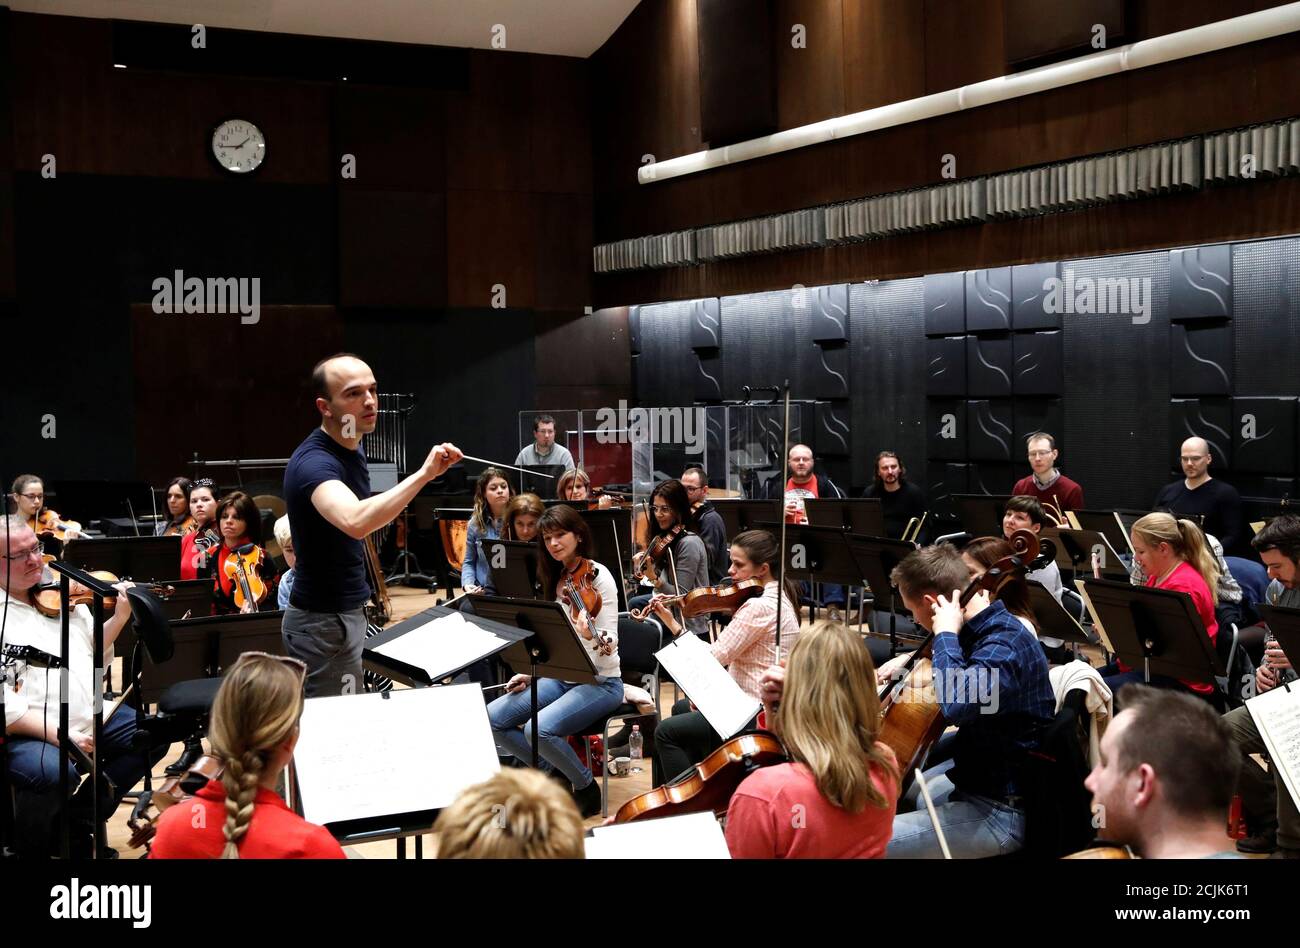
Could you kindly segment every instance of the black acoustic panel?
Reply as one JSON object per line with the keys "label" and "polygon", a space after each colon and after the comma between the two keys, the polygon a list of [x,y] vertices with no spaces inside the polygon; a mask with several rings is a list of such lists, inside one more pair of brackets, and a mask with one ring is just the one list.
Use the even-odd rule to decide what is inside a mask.
{"label": "black acoustic panel", "polygon": [[1300,300],[1300,238],[1287,238],[1233,245],[1234,315],[1233,319],[1235,374],[1239,389],[1258,395],[1300,395],[1300,382],[1293,367],[1300,365]]}
{"label": "black acoustic panel", "polygon": [[1016,398],[1013,411],[1015,433],[1012,446],[1012,459],[1018,463],[1023,459],[1027,462],[1027,440],[1029,435],[1038,432],[1046,432],[1054,437],[1059,452],[1058,465],[1064,469],[1066,456],[1070,446],[1064,426],[1065,412],[1062,400],[1054,398]]}
{"label": "black acoustic panel", "polygon": [[1049,291],[1053,284],[1049,281],[1059,280],[1059,264],[1054,262],[1015,266],[1011,268],[1012,304],[1013,329],[1021,330],[1059,329],[1061,324],[1060,308],[1048,306]]}
{"label": "black acoustic panel", "polygon": [[721,347],[722,343],[719,299],[714,298],[691,300],[690,309],[690,317],[691,347],[697,349],[716,349]]}
{"label": "black acoustic panel", "polygon": [[969,456],[973,461],[994,461],[1009,462],[1012,457],[1012,447],[1014,436],[1012,406],[1009,401],[972,400],[967,403],[968,448]]}
{"label": "black acoustic panel", "polygon": [[[969,472],[970,464],[931,462],[926,465],[926,480],[925,487],[928,509],[932,517],[948,520],[955,520],[957,515],[955,504],[951,499],[952,495],[969,493]],[[930,535],[937,535],[931,530]]]}
{"label": "black acoustic panel", "polygon": [[925,379],[918,369],[926,360],[922,278],[913,278],[876,283],[858,283],[850,286],[850,351],[853,379],[852,419],[854,488],[863,488],[872,479],[873,459],[880,450],[893,450],[907,464],[911,463],[920,469],[926,456],[926,415]]}
{"label": "black acoustic panel", "polygon": [[690,301],[680,301],[641,306],[639,315],[641,344],[637,365],[637,394],[642,406],[667,407],[682,405],[691,400],[690,393],[694,392],[698,362],[690,346]]}
{"label": "black acoustic panel", "polygon": [[1209,442],[1213,469],[1220,473],[1232,467],[1232,414],[1230,400],[1226,398],[1206,397],[1171,399],[1167,451],[1165,462],[1168,470],[1181,476],[1180,451],[1182,443],[1188,438],[1199,437]]}
{"label": "black acoustic panel", "polygon": [[924,297],[925,331],[926,335],[962,335],[966,330],[965,312],[966,298],[964,272],[954,272],[924,276]]}
{"label": "black acoustic panel", "polygon": [[715,354],[702,354],[698,352],[694,354],[695,368],[695,383],[694,396],[697,401],[713,402],[722,400],[722,356]]}
{"label": "black acoustic panel", "polygon": [[1012,329],[1011,302],[1011,269],[1007,267],[967,271],[964,278],[967,332],[996,331],[1006,331]]}
{"label": "black acoustic panel", "polygon": [[997,496],[1008,495],[1015,483],[1022,476],[1013,464],[1005,462],[980,461],[970,465],[969,478],[969,493]]}
{"label": "black acoustic panel", "polygon": [[1296,474],[1297,417],[1297,399],[1293,397],[1233,397],[1233,469],[1248,473],[1291,476]]}
{"label": "black acoustic panel", "polygon": [[1178,396],[1195,395],[1228,395],[1232,393],[1233,361],[1233,343],[1232,322],[1225,320],[1188,323],[1176,323],[1171,326],[1171,360],[1170,373],[1172,394]]}
{"label": "black acoustic panel", "polygon": [[1061,395],[1064,391],[1063,341],[1061,331],[1044,331],[1032,333],[1018,333],[1013,338],[1013,390],[1016,395]]}
{"label": "black acoustic panel", "polygon": [[1169,314],[1171,321],[1229,317],[1233,315],[1232,248],[1228,243],[1170,250]]}
{"label": "black acoustic panel", "polygon": [[[847,458],[851,456],[852,442],[850,425],[851,407],[845,400],[838,402],[818,402],[815,407],[815,429],[813,446],[817,457],[828,457]],[[843,487],[850,482],[837,480]]]}
{"label": "black acoustic panel", "polygon": [[963,400],[929,399],[927,405],[926,449],[928,460],[965,461],[968,455],[967,424],[967,402]]}
{"label": "black acoustic panel", "polygon": [[967,395],[975,397],[1009,397],[1012,393],[1013,345],[1011,336],[991,337],[993,338],[972,336],[966,336],[967,366]]}
{"label": "black acoustic panel", "polygon": [[715,148],[773,133],[777,127],[776,94],[776,54],[773,43],[790,41],[789,27],[773,25],[773,9],[767,4],[756,4],[749,0],[697,0],[694,26],[698,44],[699,98],[702,140],[709,146]]}
{"label": "black acoustic panel", "polygon": [[744,386],[759,387],[780,385],[789,378],[793,399],[812,398],[808,383],[820,358],[820,351],[811,338],[810,320],[795,315],[792,297],[796,290],[777,291],[724,297],[720,300],[722,332],[725,343],[723,366],[724,398],[742,399]]}
{"label": "black acoustic panel", "polygon": [[967,394],[966,349],[966,338],[958,336],[929,338],[925,340],[927,362],[926,395],[931,396],[963,397]]}
{"label": "black acoustic panel", "polygon": [[811,362],[810,394],[815,398],[846,399],[850,397],[850,378],[849,349],[847,345],[829,346],[818,346],[814,344],[812,353],[815,357]]}
{"label": "black acoustic panel", "polygon": [[1065,372],[1065,428],[1070,442],[1068,474],[1085,487],[1087,502],[1093,508],[1141,507],[1149,504],[1160,486],[1168,481],[1169,459],[1160,451],[1161,435],[1169,425],[1169,327],[1167,309],[1168,253],[1159,252],[1063,261],[1061,271],[1073,270],[1073,280],[1119,279],[1148,280],[1152,303],[1149,322],[1135,324],[1131,315],[1062,314]]}
{"label": "black acoustic panel", "polygon": [[812,338],[815,342],[847,342],[849,337],[849,288],[847,284],[835,284],[794,291],[793,297],[796,316],[805,313],[810,321]]}
{"label": "black acoustic panel", "polygon": [[641,324],[640,313],[641,307],[633,305],[629,309],[629,340],[631,353],[635,356],[641,353]]}

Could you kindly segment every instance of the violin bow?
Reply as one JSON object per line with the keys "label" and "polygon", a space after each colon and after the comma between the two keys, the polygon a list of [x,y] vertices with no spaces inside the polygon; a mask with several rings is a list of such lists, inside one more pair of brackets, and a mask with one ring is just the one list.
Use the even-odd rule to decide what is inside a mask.
{"label": "violin bow", "polygon": [[782,606],[784,598],[784,584],[786,569],[785,553],[787,536],[786,523],[787,519],[784,512],[785,481],[788,477],[789,425],[790,417],[790,384],[787,378],[784,383],[783,451],[780,462],[780,474],[781,522],[779,544],[779,557],[781,575],[778,581],[778,588],[775,636],[776,664],[781,665],[781,642]]}

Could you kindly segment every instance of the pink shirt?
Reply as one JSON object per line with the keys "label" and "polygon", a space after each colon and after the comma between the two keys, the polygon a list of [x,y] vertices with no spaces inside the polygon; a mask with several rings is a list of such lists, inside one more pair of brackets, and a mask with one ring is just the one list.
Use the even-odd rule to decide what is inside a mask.
{"label": "pink shirt", "polygon": [[[741,605],[710,647],[711,653],[725,667],[742,690],[751,697],[760,698],[759,682],[768,668],[778,663],[775,635],[777,606],[780,584],[774,580],[766,584],[763,594]],[[799,623],[789,599],[785,597],[782,609],[780,656],[787,657],[800,632]]]}
{"label": "pink shirt", "polygon": [[[872,773],[873,782],[889,801],[883,808],[867,804],[861,812],[853,814],[831,804],[820,794],[810,770],[804,764],[792,763],[760,768],[744,780],[732,798],[727,815],[726,838],[732,858],[883,858],[891,836],[898,792],[896,782],[877,766]],[[893,760],[893,754],[885,745],[877,743]]]}

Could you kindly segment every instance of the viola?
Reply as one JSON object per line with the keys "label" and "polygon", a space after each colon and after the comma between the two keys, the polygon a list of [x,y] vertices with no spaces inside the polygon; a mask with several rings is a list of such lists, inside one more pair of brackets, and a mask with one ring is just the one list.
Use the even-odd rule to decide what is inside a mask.
{"label": "viola", "polygon": [[[32,601],[35,608],[43,615],[54,618],[61,614],[61,595],[59,585],[53,585],[34,590]],[[84,605],[90,606],[94,599],[94,592],[75,580],[70,582],[70,591],[69,606]],[[175,593],[174,586],[152,584],[143,587],[160,598],[167,598]],[[111,572],[103,570],[88,571],[90,575],[105,582],[115,584],[121,581],[118,576]],[[105,596],[104,605],[106,610],[114,608],[116,604],[116,596]]]}
{"label": "viola", "polygon": [[733,584],[701,587],[683,594],[674,596],[656,594],[644,608],[630,611],[630,617],[643,622],[654,612],[655,606],[671,607],[678,606],[686,618],[715,613],[731,614],[746,602],[763,594],[764,584],[757,579],[745,579]]}
{"label": "viola", "polygon": [[224,769],[224,764],[218,757],[202,756],[189,769],[185,774],[168,778],[158,789],[152,791],[147,797],[143,795],[127,822],[131,832],[129,844],[132,848],[138,848],[151,842],[157,831],[157,824],[163,812],[170,807],[190,799],[211,780],[219,779]]}
{"label": "viola", "polygon": [[69,532],[80,534],[84,533],[81,523],[69,520],[64,522],[54,510],[45,509],[37,516],[34,531],[38,536],[51,536],[60,541],[65,541]]}
{"label": "viola", "polygon": [[731,798],[743,780],[757,768],[787,762],[789,758],[777,737],[769,732],[758,731],[738,735],[707,756],[686,779],[674,784],[658,787],[630,799],[619,809],[615,817],[615,824],[692,813],[711,811],[718,817],[726,813]]}
{"label": "viola", "polygon": [[610,656],[614,650],[614,642],[598,628],[594,618],[601,610],[604,601],[594,582],[600,568],[589,559],[578,557],[573,567],[565,570],[557,589],[557,596],[568,608],[574,622],[585,616],[588,627],[593,636],[597,650],[601,655]]}
{"label": "viola", "polygon": [[634,570],[633,574],[635,579],[647,579],[654,581],[656,577],[658,565],[676,539],[686,531],[681,524],[675,524],[672,528],[650,541],[645,551],[635,555],[633,559]]}
{"label": "viola", "polygon": [[260,569],[263,563],[263,553],[261,548],[252,543],[246,543],[232,550],[227,556],[223,565],[223,573],[231,583],[235,605],[242,612],[257,612],[259,603],[267,596],[268,588],[261,576]]}
{"label": "viola", "polygon": [[185,536],[197,529],[197,523],[192,516],[187,516],[185,520],[181,523],[169,522],[162,535],[165,536]]}

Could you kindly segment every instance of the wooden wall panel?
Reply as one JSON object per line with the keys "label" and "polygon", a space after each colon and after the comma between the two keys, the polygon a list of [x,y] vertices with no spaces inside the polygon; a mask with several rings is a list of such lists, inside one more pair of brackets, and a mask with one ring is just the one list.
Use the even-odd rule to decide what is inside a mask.
{"label": "wooden wall panel", "polygon": [[1018,100],[1020,133],[1018,143],[1020,150],[1019,164],[1027,166],[1059,161],[1085,154],[1121,150],[1132,142],[1128,127],[1127,77],[1121,75],[1065,87]]}
{"label": "wooden wall panel", "polygon": [[1001,0],[917,0],[924,3],[925,18],[924,33],[926,94],[936,93],[1005,74],[1005,65],[1002,8]]}
{"label": "wooden wall panel", "polygon": [[[443,192],[446,187],[446,134],[444,93],[435,91],[358,85],[342,83],[333,89],[333,137],[331,151],[331,176],[343,190],[395,190],[409,192]],[[356,158],[356,178],[343,178],[341,160],[346,153]]]}
{"label": "wooden wall panel", "polygon": [[559,57],[533,56],[530,60],[530,111],[532,122],[530,189],[536,192],[577,194],[592,194],[591,116],[589,110],[589,67],[586,61]]}
{"label": "wooden wall panel", "polygon": [[446,117],[447,188],[455,190],[522,190],[527,188],[530,177],[532,130],[530,107],[531,56],[501,50],[472,50],[470,56],[470,89],[466,92],[447,93]]}
{"label": "wooden wall panel", "polygon": [[[773,34],[776,63],[777,124],[781,130],[824,120],[844,113],[844,52],[845,40],[843,0],[773,0]],[[803,27],[802,48],[793,46],[795,26]]]}
{"label": "wooden wall panel", "polygon": [[925,35],[925,4],[919,0],[845,0],[843,6],[845,79],[844,84],[844,108],[849,113],[926,95],[926,59],[924,43],[915,40]]}
{"label": "wooden wall panel", "polygon": [[534,305],[541,309],[581,313],[591,303],[592,247],[592,198],[588,195],[548,194],[533,194],[535,230],[530,239],[535,251],[535,290]]}
{"label": "wooden wall panel", "polygon": [[1264,8],[1282,5],[1285,0],[1142,0],[1142,2],[1130,4],[1135,39],[1143,39],[1166,34],[1246,14]]}
{"label": "wooden wall panel", "polygon": [[339,192],[338,245],[338,299],[343,307],[438,307],[446,305],[448,295],[446,195],[435,193],[344,189]]}
{"label": "wooden wall panel", "polygon": [[493,305],[494,285],[503,285],[506,290],[506,306],[510,308],[533,307],[536,299],[536,251],[532,241],[536,228],[536,212],[533,195],[519,192],[485,190],[481,191],[449,191],[447,197],[447,233],[448,301],[452,307],[487,308]]}
{"label": "wooden wall panel", "polygon": [[1254,121],[1255,81],[1253,45],[1223,50],[1188,60],[1148,68],[1128,75],[1128,128],[1134,143],[1165,140],[1200,132],[1229,128]]}

